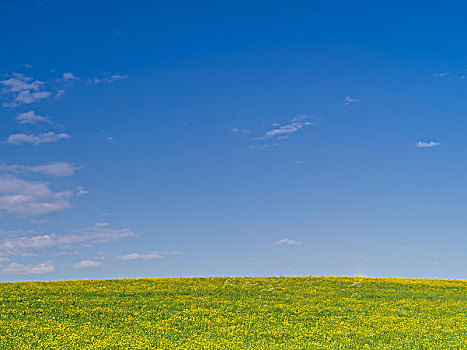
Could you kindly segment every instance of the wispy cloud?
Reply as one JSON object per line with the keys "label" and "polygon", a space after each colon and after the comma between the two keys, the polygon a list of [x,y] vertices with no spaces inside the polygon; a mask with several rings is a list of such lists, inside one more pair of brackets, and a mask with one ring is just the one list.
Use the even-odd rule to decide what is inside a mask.
{"label": "wispy cloud", "polygon": [[266,132],[265,136],[263,137],[268,138],[279,136],[282,135],[286,135],[294,133],[298,131],[305,126],[309,126],[313,123],[303,120],[307,117],[303,116],[299,116],[299,117],[292,119],[291,123],[285,125],[279,126],[279,127]]}
{"label": "wispy cloud", "polygon": [[93,84],[106,83],[112,83],[116,81],[119,81],[124,80],[128,78],[128,75],[115,74],[111,74],[103,77],[90,79],[89,82],[89,83]]}
{"label": "wispy cloud", "polygon": [[313,125],[312,123],[306,120],[308,116],[300,115],[292,119],[290,123],[284,125],[276,124],[272,124],[277,127],[266,132],[263,136],[252,138],[252,140],[257,140],[278,139],[285,138],[292,134],[297,132],[304,127]]}
{"label": "wispy cloud", "polygon": [[442,72],[444,73],[434,73],[433,76],[436,77],[444,77],[449,75],[451,73],[447,72]]}
{"label": "wispy cloud", "polygon": [[45,83],[41,81],[32,78],[20,73],[13,73],[9,79],[0,81],[0,85],[2,86],[2,93],[7,100],[8,101],[3,103],[3,106],[8,107],[15,107],[24,104],[34,103],[47,98],[51,95],[50,91],[43,90]]}
{"label": "wispy cloud", "polygon": [[71,234],[62,235],[50,234],[37,235],[29,237],[27,236],[16,238],[9,238],[0,243],[0,256],[6,257],[11,256],[33,256],[43,254],[49,250],[54,249],[62,251],[75,249],[83,246],[88,247],[95,245],[95,244],[108,243],[119,240],[124,238],[137,236],[131,229],[113,229],[109,227],[103,227],[95,225],[83,230],[78,230]]}
{"label": "wispy cloud", "polygon": [[58,177],[62,177],[74,175],[76,170],[82,169],[84,166],[77,167],[72,164],[65,162],[55,162],[49,164],[39,165],[30,167],[29,170],[33,172],[46,174]]}
{"label": "wispy cloud", "polygon": [[55,94],[54,98],[57,99],[58,99],[63,96],[66,92],[66,89],[58,89]]}
{"label": "wispy cloud", "polygon": [[237,128],[233,128],[231,129],[233,133],[241,133],[239,132],[246,134],[247,134],[251,133],[251,130],[247,129],[245,129],[241,130]]}
{"label": "wispy cloud", "polygon": [[65,80],[63,81],[78,80],[78,78],[74,76],[74,74],[70,72],[65,72],[67,73],[63,73],[62,78]]}
{"label": "wispy cloud", "polygon": [[127,75],[114,74],[109,77],[104,79],[107,83],[111,83],[115,81],[117,81],[124,80],[128,78],[128,75]]}
{"label": "wispy cloud", "polygon": [[41,134],[34,135],[36,134],[26,134],[22,133],[10,135],[6,141],[8,143],[15,145],[19,145],[25,143],[31,144],[35,146],[39,145],[43,143],[52,143],[57,142],[61,140],[71,138],[71,136],[65,133],[61,133],[57,134],[54,132],[48,132]]}
{"label": "wispy cloud", "polygon": [[89,260],[83,260],[73,266],[75,267],[73,268],[78,269],[89,268],[96,267],[100,266],[102,263],[97,261]]}
{"label": "wispy cloud", "polygon": [[283,239],[282,239],[276,242],[275,241],[275,245],[299,245],[303,243],[301,241],[297,241],[287,238]]}
{"label": "wispy cloud", "polygon": [[359,99],[351,98],[350,96],[346,96],[344,100],[344,105],[348,105],[352,103],[357,103],[361,101]]}
{"label": "wispy cloud", "polygon": [[25,265],[17,263],[11,263],[5,268],[0,271],[3,274],[28,275],[33,274],[41,274],[50,273],[55,271],[55,267],[51,261],[46,261],[41,263],[35,264]]}
{"label": "wispy cloud", "polygon": [[48,187],[48,183],[32,182],[19,179],[13,176],[4,175],[0,175],[0,211],[11,213],[19,217],[30,217],[47,215],[70,207],[69,200],[72,195],[71,191],[54,192]]}
{"label": "wispy cloud", "polygon": [[96,225],[94,226],[99,227],[106,227],[110,226],[110,224],[106,222],[99,222],[94,224]]}
{"label": "wispy cloud", "polygon": [[85,190],[86,189],[82,186],[78,186],[77,190],[76,191],[76,196],[79,197],[89,194],[89,191]]}
{"label": "wispy cloud", "polygon": [[119,260],[143,260],[162,259],[164,256],[169,255],[178,255],[181,253],[179,252],[167,252],[169,251],[161,252],[154,251],[147,254],[142,254],[134,252],[135,253],[131,253],[124,255],[118,257]]}
{"label": "wispy cloud", "polygon": [[19,124],[30,124],[45,123],[52,124],[52,123],[49,117],[42,116],[37,114],[33,111],[32,110],[27,112],[21,113],[17,115],[16,119]]}
{"label": "wispy cloud", "polygon": [[[52,79],[45,81],[38,80],[20,73],[11,73],[6,76],[7,79],[0,80],[0,97],[4,100],[3,107],[17,107],[23,105],[31,104],[52,98],[57,99],[64,95],[71,84],[82,80],[71,72],[64,72],[59,79]],[[89,83],[93,84],[104,83],[113,83],[117,81],[121,81],[127,79],[129,75],[115,74],[108,74],[108,73],[96,78],[84,79]]]}
{"label": "wispy cloud", "polygon": [[135,260],[139,259],[143,260],[160,259],[164,257],[160,254],[156,252],[152,252],[148,254],[131,253],[121,256],[118,257],[118,259],[123,260]]}
{"label": "wispy cloud", "polygon": [[440,143],[432,141],[428,142],[424,142],[420,141],[416,143],[416,146],[419,147],[423,148],[424,147],[434,147],[440,145]]}
{"label": "wispy cloud", "polygon": [[33,166],[27,166],[23,165],[15,164],[10,165],[0,164],[0,171],[5,171],[17,173],[20,172],[29,172],[40,173],[57,177],[62,177],[74,175],[76,171],[83,168],[83,166],[78,167],[66,162],[53,162],[53,163],[41,165]]}

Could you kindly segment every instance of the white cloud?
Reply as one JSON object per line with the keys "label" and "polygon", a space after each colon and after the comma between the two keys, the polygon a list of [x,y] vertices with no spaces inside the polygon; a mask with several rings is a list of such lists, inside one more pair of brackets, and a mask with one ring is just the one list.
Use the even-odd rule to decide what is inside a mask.
{"label": "white cloud", "polygon": [[50,175],[58,177],[62,177],[74,175],[75,171],[80,169],[83,167],[76,167],[70,163],[64,162],[56,162],[48,164],[29,167],[29,170],[33,172],[41,173]]}
{"label": "white cloud", "polygon": [[110,83],[114,82],[115,81],[124,80],[128,78],[128,76],[126,75],[114,74],[109,77],[104,79],[105,82]]}
{"label": "white cloud", "polygon": [[282,239],[276,242],[275,241],[275,245],[299,245],[303,242],[299,241],[296,241],[288,238],[284,238],[286,239]]}
{"label": "white cloud", "polygon": [[350,96],[346,96],[344,100],[345,101],[344,104],[347,105],[351,104],[352,103],[358,103],[359,101],[359,99],[351,98]]}
{"label": "white cloud", "polygon": [[294,119],[290,124],[285,125],[278,127],[280,128],[269,130],[271,131],[266,132],[265,137],[268,138],[273,137],[278,135],[289,134],[294,133],[301,129],[302,127],[312,125],[312,123],[311,122],[296,120],[298,119]]}
{"label": "white cloud", "polygon": [[89,80],[89,83],[96,84],[102,83],[103,82],[108,83],[112,83],[116,81],[119,81],[124,80],[128,78],[128,75],[112,74],[114,75],[110,75],[103,78],[94,78]]}
{"label": "white cloud", "polygon": [[419,147],[434,147],[439,145],[441,144],[433,141],[427,142],[425,142],[420,141],[416,143],[416,146]]}
{"label": "white cloud", "polygon": [[79,79],[78,78],[74,76],[74,74],[70,72],[66,72],[65,74],[64,72],[62,76],[65,81],[75,80]]}
{"label": "white cloud", "polygon": [[135,260],[139,259],[144,260],[159,259],[163,258],[163,255],[161,253],[155,252],[150,252],[152,253],[145,254],[135,253],[131,253],[121,256],[118,257],[118,259],[123,260]]}
{"label": "white cloud", "polygon": [[47,261],[34,265],[25,265],[17,263],[11,263],[5,268],[1,270],[1,273],[6,274],[17,274],[21,275],[38,274],[42,274],[54,272],[55,268],[52,261]]}
{"label": "white cloud", "polygon": [[259,140],[263,140],[271,138],[278,138],[276,139],[282,138],[298,131],[303,127],[312,125],[312,123],[306,120],[307,116],[300,115],[292,119],[290,123],[285,125],[273,124],[280,127],[267,131],[264,136],[255,138],[252,139]]}
{"label": "white cloud", "polygon": [[97,261],[89,260],[83,260],[73,266],[75,267],[73,268],[78,269],[89,268],[96,267],[100,266],[102,263]]}
{"label": "white cloud", "polygon": [[21,171],[25,168],[29,168],[29,167],[16,164],[8,165],[4,164],[0,164],[0,171],[15,172],[15,173]]}
{"label": "white cloud", "polygon": [[17,115],[16,119],[19,124],[37,124],[38,122],[42,122],[46,123],[51,124],[50,118],[42,116],[37,114],[33,111],[32,110],[27,112],[21,113]]}
{"label": "white cloud", "polygon": [[22,217],[41,216],[53,213],[70,207],[68,200],[73,194],[69,191],[53,192],[49,188],[47,183],[25,181],[12,176],[0,175],[0,211],[4,211]]}
{"label": "white cloud", "polygon": [[8,101],[2,104],[7,107],[15,107],[22,104],[28,104],[36,102],[49,97],[52,92],[41,90],[45,83],[19,73],[13,73],[12,76],[8,79],[0,81],[0,85],[3,85],[2,92],[5,95]]}
{"label": "white cloud", "polygon": [[247,134],[251,133],[251,130],[247,129],[239,130],[241,129],[235,128],[230,129],[232,130],[232,133],[237,133],[241,132],[242,133]]}
{"label": "white cloud", "polygon": [[31,223],[39,224],[43,224],[48,222],[48,220],[46,219],[33,219],[35,218],[31,219],[30,220]]}
{"label": "white cloud", "polygon": [[[66,93],[66,89],[74,82],[81,80],[71,72],[66,72],[62,74],[61,78],[47,81],[41,81],[20,73],[13,73],[8,75],[6,79],[0,81],[0,97],[5,101],[2,106],[9,107],[16,107],[33,103],[39,102],[43,100],[53,98],[58,99]],[[91,84],[106,83],[113,83],[117,81],[121,81],[127,79],[129,75],[113,74],[106,73],[99,78],[93,78],[86,81]]]}
{"label": "white cloud", "polygon": [[39,90],[41,85],[45,83],[37,80],[33,82],[29,82],[34,79],[24,75],[20,73],[12,73],[13,77],[9,79],[0,81],[0,83],[3,87],[5,93],[11,92],[14,93],[20,92],[26,90],[35,90],[35,91]]}
{"label": "white cloud", "polygon": [[55,95],[55,99],[58,99],[66,93],[66,89],[60,89],[58,90],[57,90]]}
{"label": "white cloud", "polygon": [[76,248],[76,246],[92,246],[99,243],[107,243],[119,240],[123,238],[134,237],[136,234],[129,229],[113,229],[109,227],[103,227],[95,224],[94,226],[78,231],[73,234],[61,235],[51,234],[37,235],[29,237],[10,238],[3,240],[0,244],[0,256],[32,256],[37,255],[51,249],[57,249],[61,251]]}
{"label": "white cloud", "polygon": [[82,239],[89,242],[94,243],[106,243],[117,240],[123,238],[130,237],[134,237],[136,234],[129,229],[113,229],[108,226],[110,225],[103,226],[98,223],[91,227],[85,229],[82,235],[78,236],[70,236],[76,239]]}
{"label": "white cloud", "polygon": [[444,72],[442,73],[434,73],[433,76],[436,77],[444,77],[450,74],[449,72]]}
{"label": "white cloud", "polygon": [[18,145],[25,143],[28,143],[36,146],[43,143],[50,143],[57,142],[63,139],[69,139],[71,136],[65,133],[57,134],[53,132],[49,132],[45,133],[36,135],[32,134],[26,134],[22,133],[10,135],[6,141],[11,144]]}
{"label": "white cloud", "polygon": [[98,254],[100,254],[100,255],[94,257],[94,259],[99,260],[106,260],[108,257],[104,255],[101,255],[103,254],[102,252]]}
{"label": "white cloud", "polygon": [[85,195],[89,194],[89,191],[85,190],[86,189],[82,186],[78,186],[76,193],[76,196],[80,197]]}
{"label": "white cloud", "polygon": [[41,165],[33,166],[28,166],[16,164],[8,165],[4,165],[0,164],[0,171],[19,172],[29,171],[30,172],[41,173],[58,177],[62,177],[74,175],[75,171],[84,167],[77,167],[72,164],[65,162],[53,162],[53,163]]}
{"label": "white cloud", "polygon": [[36,102],[42,99],[48,98],[51,94],[51,92],[47,91],[34,91],[32,92],[28,90],[23,90],[25,91],[22,91],[17,94],[13,103],[9,103],[3,104],[7,107],[14,107],[20,104],[28,104]]}

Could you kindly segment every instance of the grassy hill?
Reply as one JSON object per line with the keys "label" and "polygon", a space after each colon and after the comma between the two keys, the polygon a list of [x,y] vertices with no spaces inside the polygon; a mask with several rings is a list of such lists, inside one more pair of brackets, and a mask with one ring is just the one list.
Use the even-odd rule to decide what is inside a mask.
{"label": "grassy hill", "polygon": [[47,282],[0,283],[0,349],[418,349],[467,349],[467,281],[451,280],[356,278],[346,277],[286,277],[264,278],[216,278],[135,279]]}

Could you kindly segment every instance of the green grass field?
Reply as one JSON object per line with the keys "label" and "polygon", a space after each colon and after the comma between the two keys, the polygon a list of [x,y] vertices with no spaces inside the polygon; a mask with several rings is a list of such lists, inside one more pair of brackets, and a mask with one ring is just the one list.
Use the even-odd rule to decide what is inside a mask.
{"label": "green grass field", "polygon": [[0,349],[416,349],[467,349],[467,281],[414,279],[388,279],[336,277],[217,278],[138,279],[48,282],[0,283]]}

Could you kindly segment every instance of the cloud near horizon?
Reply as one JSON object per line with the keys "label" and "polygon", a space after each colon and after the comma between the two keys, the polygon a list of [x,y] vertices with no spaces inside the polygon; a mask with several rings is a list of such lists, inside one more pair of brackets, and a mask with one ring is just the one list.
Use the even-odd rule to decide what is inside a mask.
{"label": "cloud near horizon", "polygon": [[154,251],[147,254],[143,254],[137,253],[136,252],[123,255],[118,257],[119,260],[144,260],[161,259],[168,255],[179,255],[182,253],[175,251],[164,251],[160,252]]}
{"label": "cloud near horizon", "polygon": [[135,233],[129,229],[113,229],[107,226],[102,226],[95,224],[94,226],[79,230],[72,234],[61,235],[53,234],[36,235],[29,237],[25,236],[17,238],[11,238],[3,240],[0,244],[0,257],[19,256],[34,256],[46,253],[50,250],[70,250],[82,247],[88,247],[103,243],[108,243],[129,237],[136,237]]}
{"label": "cloud near horizon", "polygon": [[25,265],[13,262],[11,263],[5,268],[0,271],[1,274],[28,275],[33,274],[41,274],[50,273],[55,271],[55,267],[51,260],[36,264]]}
{"label": "cloud near horizon", "polygon": [[89,260],[83,260],[78,263],[77,262],[74,266],[75,269],[80,269],[96,267],[97,267],[103,264],[102,263],[97,261]]}

